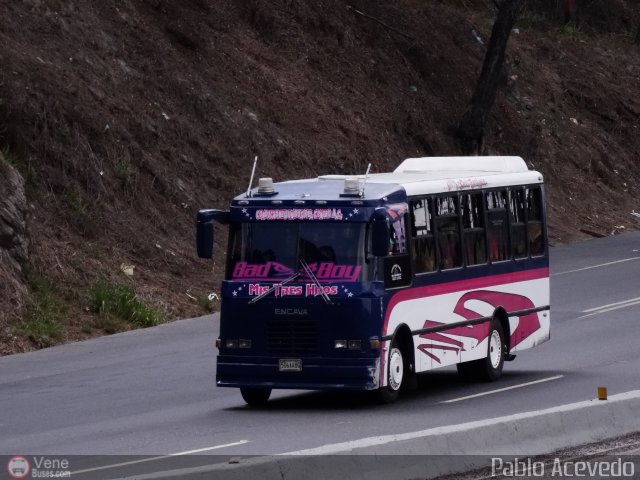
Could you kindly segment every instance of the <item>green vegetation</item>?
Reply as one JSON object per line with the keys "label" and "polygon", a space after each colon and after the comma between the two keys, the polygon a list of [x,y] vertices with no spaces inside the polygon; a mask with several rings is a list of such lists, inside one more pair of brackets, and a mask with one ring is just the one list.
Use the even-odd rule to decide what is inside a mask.
{"label": "green vegetation", "polygon": [[543,14],[539,12],[528,9],[525,10],[518,19],[516,23],[518,27],[525,28],[534,28],[545,29],[549,27],[550,21],[548,17]]}
{"label": "green vegetation", "polygon": [[69,188],[65,188],[62,194],[62,198],[67,207],[78,217],[80,221],[86,221],[90,219],[90,207],[85,201],[77,188],[73,187]]}
{"label": "green vegetation", "polygon": [[92,287],[90,299],[90,310],[104,317],[101,327],[108,333],[114,333],[121,330],[124,326],[121,321],[128,322],[138,328],[143,328],[158,325],[164,321],[164,315],[157,309],[141,301],[136,295],[132,285],[110,283],[104,280],[100,280]]}
{"label": "green vegetation", "polygon": [[19,161],[16,154],[12,151],[9,145],[4,145],[0,150],[2,154],[2,155],[8,163],[17,168],[19,163]]}
{"label": "green vegetation", "polygon": [[32,302],[27,308],[20,329],[38,348],[44,348],[49,347],[64,340],[65,334],[62,322],[67,311],[67,305],[56,297],[53,288],[52,282],[45,276],[39,273],[31,273],[28,277],[29,285],[32,291]]}
{"label": "green vegetation", "polygon": [[563,36],[567,37],[575,41],[579,41],[587,39],[587,35],[583,29],[578,25],[572,22],[565,24],[559,28],[559,34]]}
{"label": "green vegetation", "polygon": [[113,334],[124,331],[128,330],[128,322],[122,319],[106,313],[100,315],[99,320],[95,323],[95,327],[103,330],[107,334]]}
{"label": "green vegetation", "polygon": [[25,160],[20,156],[8,145],[4,145],[0,150],[2,153],[2,155],[8,163],[18,170],[23,177],[27,182],[33,181],[35,177],[35,171],[32,165],[30,160]]}
{"label": "green vegetation", "polygon": [[126,161],[120,161],[115,164],[114,170],[114,174],[117,179],[120,180],[122,187],[126,190],[132,190],[135,184],[137,175],[136,176],[136,171],[133,165]]}
{"label": "green vegetation", "polygon": [[198,303],[205,312],[210,313],[214,312],[214,301],[210,300],[208,295],[206,294],[200,294],[196,296]]}
{"label": "green vegetation", "polygon": [[90,236],[97,230],[93,213],[92,205],[88,202],[80,187],[75,185],[71,185],[64,188],[62,192],[57,197],[60,202],[60,207],[64,216],[67,221],[70,228],[72,228],[80,234]]}

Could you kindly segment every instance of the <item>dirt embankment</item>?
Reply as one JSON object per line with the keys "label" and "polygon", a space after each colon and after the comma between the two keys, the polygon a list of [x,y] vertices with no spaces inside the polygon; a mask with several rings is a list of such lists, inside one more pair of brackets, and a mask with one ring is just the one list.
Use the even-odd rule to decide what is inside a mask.
{"label": "dirt embankment", "polygon": [[[81,338],[110,330],[91,311],[91,290],[99,280],[132,286],[140,299],[161,309],[169,319],[204,313],[210,306],[203,295],[217,289],[223,258],[221,253],[212,266],[195,258],[193,220],[199,207],[224,207],[231,196],[246,187],[253,157],[260,156],[258,175],[284,179],[334,172],[363,172],[370,161],[375,171],[391,170],[406,156],[458,154],[451,132],[474,88],[494,19],[490,2],[452,2],[409,0],[393,3],[373,1],[195,0],[145,0],[105,1],[19,0],[0,4],[0,148],[24,179],[28,205],[29,260],[12,275],[15,292],[46,291],[62,302],[64,338]],[[637,161],[640,150],[640,48],[633,43],[635,4],[629,1],[590,2],[578,25],[565,26],[544,11],[557,2],[531,2],[512,35],[502,86],[487,127],[485,154],[518,154],[546,175],[552,236],[557,242],[575,238],[585,231],[605,235],[637,227],[639,181]],[[31,347],[20,321],[26,314],[11,292],[0,297],[0,311],[11,312],[12,323],[0,337],[3,352]],[[355,12],[354,8],[373,16],[389,27]],[[223,251],[226,241],[218,235],[217,248]]]}

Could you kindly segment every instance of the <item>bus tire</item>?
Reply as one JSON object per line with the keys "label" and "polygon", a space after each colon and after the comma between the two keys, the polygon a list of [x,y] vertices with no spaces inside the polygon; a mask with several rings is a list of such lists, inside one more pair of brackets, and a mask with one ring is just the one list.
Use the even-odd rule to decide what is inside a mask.
{"label": "bus tire", "polygon": [[504,360],[507,349],[502,326],[499,320],[494,318],[491,322],[488,339],[487,356],[478,360],[467,362],[457,364],[458,373],[463,377],[470,380],[490,382],[498,380],[501,376],[504,364]]}
{"label": "bus tire", "polygon": [[403,353],[395,339],[394,339],[391,344],[386,371],[387,385],[383,386],[378,389],[378,396],[382,403],[391,403],[397,400],[403,385],[407,371],[404,358]]}
{"label": "bus tire", "polygon": [[250,406],[263,406],[267,403],[270,396],[272,390],[269,388],[257,388],[241,387],[240,390],[242,396],[245,402]]}

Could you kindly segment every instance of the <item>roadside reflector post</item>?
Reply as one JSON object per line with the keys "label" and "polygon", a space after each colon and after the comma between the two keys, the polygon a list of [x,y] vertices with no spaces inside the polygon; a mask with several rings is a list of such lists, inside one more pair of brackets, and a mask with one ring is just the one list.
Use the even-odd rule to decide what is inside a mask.
{"label": "roadside reflector post", "polygon": [[597,395],[599,400],[607,400],[607,388],[605,387],[597,387]]}

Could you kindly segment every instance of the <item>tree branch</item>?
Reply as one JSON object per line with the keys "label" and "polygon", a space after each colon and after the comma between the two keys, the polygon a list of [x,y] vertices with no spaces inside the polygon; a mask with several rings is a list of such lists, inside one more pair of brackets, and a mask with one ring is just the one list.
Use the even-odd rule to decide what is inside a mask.
{"label": "tree branch", "polygon": [[356,9],[351,5],[347,5],[347,9],[357,14],[372,20],[376,22],[389,30],[402,36],[415,42],[414,38],[395,28],[389,25],[377,18],[373,16],[361,11]]}

